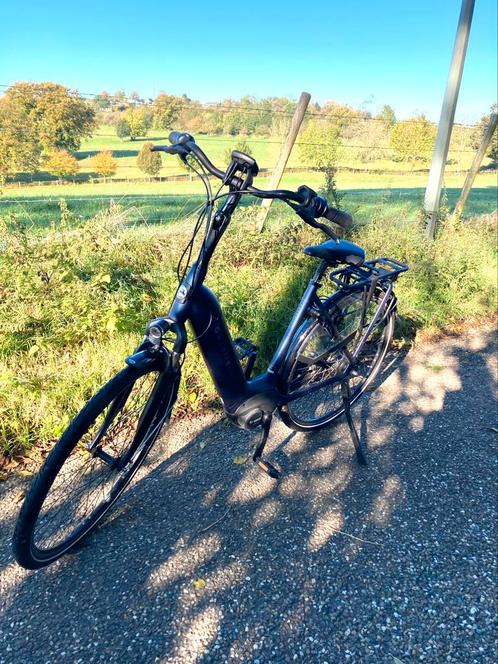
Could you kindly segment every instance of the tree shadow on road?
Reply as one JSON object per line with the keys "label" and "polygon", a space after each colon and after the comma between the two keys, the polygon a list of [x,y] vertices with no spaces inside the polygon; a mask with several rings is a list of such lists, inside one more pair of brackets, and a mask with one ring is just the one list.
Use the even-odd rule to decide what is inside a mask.
{"label": "tree shadow on road", "polygon": [[[368,451],[369,466],[357,466],[345,423],[310,435],[290,432],[280,423],[275,426],[269,446],[270,457],[285,462],[285,476],[277,483],[249,464],[234,464],[234,458],[249,456],[255,435],[212,421],[173,424],[144,472],[104,523],[76,553],[35,574],[16,570],[4,551],[5,598],[1,621],[12,649],[3,662],[39,661],[202,662],[390,662],[393,655],[404,661],[491,661],[492,630],[485,616],[493,604],[493,567],[494,507],[490,497],[495,476],[490,461],[495,391],[494,378],[487,364],[495,349],[488,336],[483,344],[477,337],[421,347],[406,357],[394,358],[378,388],[360,401],[354,413]],[[6,519],[1,526],[8,531],[12,522]]]}

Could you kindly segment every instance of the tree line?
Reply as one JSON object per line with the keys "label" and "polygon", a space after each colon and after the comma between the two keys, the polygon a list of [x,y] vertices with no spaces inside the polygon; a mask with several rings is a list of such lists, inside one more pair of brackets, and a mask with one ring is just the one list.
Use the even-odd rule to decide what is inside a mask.
{"label": "tree line", "polygon": [[[288,129],[296,104],[293,100],[283,97],[229,99],[207,106],[184,95],[178,96],[161,93],[154,99],[143,100],[136,91],[127,96],[121,90],[112,95],[105,91],[90,99],[85,99],[76,91],[54,82],[36,83],[19,82],[11,85],[0,98],[0,177],[4,178],[18,173],[45,170],[60,178],[74,176],[78,171],[78,163],[75,157],[83,139],[92,135],[98,126],[104,124],[113,126],[118,137],[132,141],[145,137],[154,129],[162,132],[177,128],[198,134],[239,136],[239,142],[250,136],[274,137],[280,141]],[[422,115],[398,122],[393,108],[386,104],[377,115],[334,102],[322,104],[310,103],[303,129],[298,139],[301,160],[312,168],[323,171],[329,180],[340,161],[346,160],[364,163],[384,159],[392,159],[413,165],[429,163],[437,128]],[[485,117],[472,129],[455,126],[452,140],[454,150],[472,150],[478,145],[486,124]],[[95,171],[105,177],[114,173],[117,165],[112,153],[105,150],[93,159]],[[147,159],[143,154],[136,163],[143,172],[152,175],[160,170],[160,158]],[[498,144],[496,136],[487,155],[496,162],[498,158]]]}

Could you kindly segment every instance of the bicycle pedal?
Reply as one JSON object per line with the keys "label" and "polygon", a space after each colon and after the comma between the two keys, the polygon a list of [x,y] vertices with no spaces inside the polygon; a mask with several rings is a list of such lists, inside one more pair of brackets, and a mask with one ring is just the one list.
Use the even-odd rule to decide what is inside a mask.
{"label": "bicycle pedal", "polygon": [[273,479],[280,479],[281,473],[270,463],[259,458],[256,462],[260,469],[266,474]]}

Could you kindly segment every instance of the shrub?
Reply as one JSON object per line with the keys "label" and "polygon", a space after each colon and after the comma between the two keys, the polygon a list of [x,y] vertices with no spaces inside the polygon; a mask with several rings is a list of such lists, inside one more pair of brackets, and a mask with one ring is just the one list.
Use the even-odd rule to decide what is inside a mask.
{"label": "shrub", "polygon": [[113,156],[112,152],[108,150],[102,150],[92,158],[91,163],[92,167],[99,175],[104,176],[104,182],[106,178],[115,174],[117,170],[118,164],[117,160]]}
{"label": "shrub", "polygon": [[121,118],[116,125],[116,134],[119,138],[124,139],[130,137],[131,131],[129,123],[125,118]]}
{"label": "shrub", "polygon": [[58,150],[51,153],[46,160],[44,165],[46,170],[50,173],[58,177],[61,182],[63,178],[67,178],[77,174],[79,170],[78,160],[66,150]]}
{"label": "shrub", "polygon": [[140,170],[146,174],[153,176],[158,174],[161,168],[162,164],[161,156],[159,152],[151,152],[150,148],[154,145],[150,142],[143,143],[143,145],[137,158],[137,165]]}
{"label": "shrub", "polygon": [[411,163],[413,166],[416,162],[427,163],[430,159],[431,153],[435,142],[436,130],[435,126],[428,121],[425,116],[421,115],[395,124],[391,131],[390,140],[390,145],[394,152],[394,156],[397,160]]}
{"label": "shrub", "polygon": [[471,316],[485,315],[494,311],[496,298],[496,279],[497,255],[495,244],[496,224],[480,218],[459,222],[449,218],[442,223],[435,241],[431,242],[426,238],[422,221],[418,224],[402,222],[394,223],[385,217],[381,209],[371,222],[356,230],[353,238],[365,248],[369,257],[381,255],[391,256],[408,263],[411,269],[395,284],[399,303],[399,311],[405,331],[413,332],[418,329],[438,329]]}
{"label": "shrub", "polygon": [[250,146],[244,138],[238,140],[232,148],[227,148],[224,153],[225,163],[229,164],[231,161],[231,154],[233,150],[241,152],[250,156],[253,154],[252,150]]}

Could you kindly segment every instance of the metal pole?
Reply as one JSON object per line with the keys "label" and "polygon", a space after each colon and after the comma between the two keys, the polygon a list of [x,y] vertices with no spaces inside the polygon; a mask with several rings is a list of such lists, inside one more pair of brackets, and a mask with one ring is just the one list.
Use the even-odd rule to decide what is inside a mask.
{"label": "metal pole", "polygon": [[454,216],[458,217],[462,214],[466,201],[474,182],[476,176],[498,123],[498,117],[496,113],[491,114],[489,123],[485,131],[479,148],[473,160],[470,170],[468,171],[464,185],[454,211]]}
{"label": "metal pole", "polygon": [[[292,120],[290,128],[271,176],[268,189],[277,189],[281,179],[294,144],[300,129],[308,105],[311,98],[310,94],[306,92],[302,92]],[[272,199],[263,199],[261,206],[257,225],[260,232],[262,231],[272,202]]]}
{"label": "metal pole", "polygon": [[436,223],[440,200],[442,183],[454,119],[456,106],[461,80],[474,8],[475,0],[462,0],[462,5],[452,57],[441,114],[427,188],[425,195],[424,207],[427,215],[427,233],[430,238],[435,238]]}

